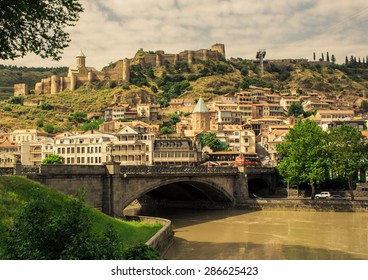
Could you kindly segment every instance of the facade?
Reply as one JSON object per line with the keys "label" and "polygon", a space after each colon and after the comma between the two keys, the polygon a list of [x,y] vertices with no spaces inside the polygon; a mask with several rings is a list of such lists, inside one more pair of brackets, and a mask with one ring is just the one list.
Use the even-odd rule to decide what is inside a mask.
{"label": "facade", "polygon": [[113,135],[94,132],[92,133],[75,135],[57,138],[55,140],[54,149],[54,153],[59,155],[63,157],[63,164],[80,164],[95,165],[99,165],[110,160],[108,156],[109,155],[108,144],[112,142],[114,138]]}
{"label": "facade", "polygon": [[153,165],[153,143],[155,136],[155,134],[147,133],[145,127],[137,127],[125,126],[115,134],[115,138],[112,142],[113,148],[111,156],[113,161],[118,162],[122,165]]}
{"label": "facade", "polygon": [[21,142],[20,147],[21,164],[26,165],[31,165],[35,166],[37,165],[41,165],[43,159],[50,155],[54,153],[54,139],[49,137],[44,137],[40,136],[35,139],[31,141],[27,141]]}
{"label": "facade", "polygon": [[19,155],[19,146],[17,143],[9,141],[10,135],[8,134],[4,134],[0,136],[0,167],[12,167],[15,163],[15,158],[18,153]]}
{"label": "facade", "polygon": [[159,137],[154,142],[154,165],[168,165],[191,166],[196,165],[201,159],[201,151],[199,143],[188,138],[174,137]]}

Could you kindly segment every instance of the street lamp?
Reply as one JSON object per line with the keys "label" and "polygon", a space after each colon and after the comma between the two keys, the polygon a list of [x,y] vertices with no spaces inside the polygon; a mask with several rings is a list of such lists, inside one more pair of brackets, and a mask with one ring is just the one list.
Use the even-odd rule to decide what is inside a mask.
{"label": "street lamp", "polygon": [[115,145],[111,142],[110,141],[107,145],[107,151],[109,151],[110,159],[111,162],[113,162],[113,156],[112,154],[115,149],[114,146]]}

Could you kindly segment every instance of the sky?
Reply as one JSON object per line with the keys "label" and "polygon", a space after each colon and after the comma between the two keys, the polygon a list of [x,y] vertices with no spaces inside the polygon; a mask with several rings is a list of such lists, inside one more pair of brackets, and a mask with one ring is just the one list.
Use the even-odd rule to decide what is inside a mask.
{"label": "sky", "polygon": [[225,44],[226,58],[237,57],[254,60],[257,50],[266,49],[266,59],[296,58],[306,58],[312,61],[314,51],[317,59],[324,53],[334,54],[338,63],[343,63],[346,56],[366,57],[368,53],[368,1],[364,0],[252,0],[80,0],[85,9],[76,25],[67,29],[71,39],[70,45],[64,50],[63,57],[59,62],[31,55],[12,61],[0,60],[0,64],[8,64],[22,66],[41,66],[45,67],[74,66],[76,55],[82,50],[86,57],[86,65],[100,70],[111,62],[126,58],[132,58],[139,48],[152,51],[163,50],[170,54],[188,50],[210,49],[212,44],[219,43]]}

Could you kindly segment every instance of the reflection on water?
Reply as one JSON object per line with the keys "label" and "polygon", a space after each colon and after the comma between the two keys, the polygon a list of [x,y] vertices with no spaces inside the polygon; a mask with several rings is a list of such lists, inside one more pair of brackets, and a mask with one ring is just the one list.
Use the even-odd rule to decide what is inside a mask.
{"label": "reflection on water", "polygon": [[244,210],[202,210],[180,209],[142,209],[133,214],[163,217],[172,220],[175,234],[174,243],[165,256],[168,259],[198,259],[202,260],[213,259],[313,259],[368,259],[368,214],[364,213],[307,212],[275,211],[266,211],[248,212]]}

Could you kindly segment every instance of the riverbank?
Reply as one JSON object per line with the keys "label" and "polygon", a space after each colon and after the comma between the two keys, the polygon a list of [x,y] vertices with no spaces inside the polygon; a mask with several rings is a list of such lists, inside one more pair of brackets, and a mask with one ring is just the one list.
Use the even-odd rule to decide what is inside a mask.
{"label": "riverbank", "polygon": [[125,216],[125,219],[129,221],[137,221],[149,224],[156,224],[158,223],[162,225],[162,228],[153,236],[145,243],[150,246],[157,251],[160,256],[163,257],[172,244],[173,240],[174,233],[172,229],[171,221],[167,219],[155,217],[141,216]]}
{"label": "riverbank", "polygon": [[239,205],[235,208],[253,211],[260,210],[273,210],[302,211],[331,212],[368,212],[368,200],[328,200],[324,199],[320,200],[304,199],[281,199],[271,198],[269,199],[249,199],[244,203]]}

